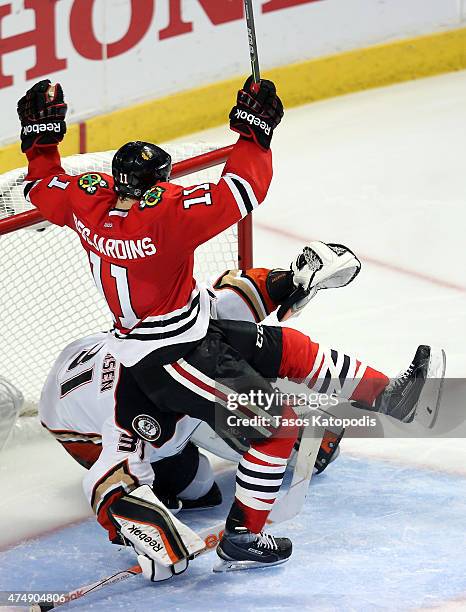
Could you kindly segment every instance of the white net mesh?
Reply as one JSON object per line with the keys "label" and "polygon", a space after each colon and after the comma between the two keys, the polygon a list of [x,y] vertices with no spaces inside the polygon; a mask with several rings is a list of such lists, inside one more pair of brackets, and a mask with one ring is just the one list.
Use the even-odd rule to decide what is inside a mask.
{"label": "white net mesh", "polygon": [[1,451],[9,439],[18,415],[20,413],[23,403],[23,398],[21,392],[6,379],[0,375],[0,451]]}
{"label": "white net mesh", "polygon": [[[69,229],[42,224],[39,231],[36,226],[2,235],[0,230],[0,275],[1,283],[0,302],[3,330],[0,342],[0,373],[20,389],[25,399],[24,412],[35,412],[42,386],[53,362],[67,343],[88,334],[112,327],[111,317],[103,298],[99,295],[92,279],[85,253],[76,234]],[[200,280],[213,281],[223,270],[237,266],[238,258],[237,228],[233,227],[199,248],[196,254],[196,277]],[[25,175],[24,168],[0,175],[0,219],[28,210],[32,207],[24,199],[21,183]],[[102,153],[78,155],[65,158],[62,162],[67,173],[78,174],[87,171],[109,172],[113,151]],[[166,145],[175,162],[213,150],[213,145]],[[187,185],[218,180],[223,164],[175,179],[178,184]]]}

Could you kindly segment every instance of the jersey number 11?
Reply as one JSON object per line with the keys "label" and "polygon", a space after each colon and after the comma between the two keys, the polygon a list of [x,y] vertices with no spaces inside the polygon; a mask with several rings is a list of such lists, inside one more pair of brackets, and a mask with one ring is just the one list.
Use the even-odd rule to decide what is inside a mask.
{"label": "jersey number 11", "polygon": [[[116,317],[115,311],[118,309],[122,316],[118,316],[119,324],[126,329],[132,329],[140,320],[137,316],[132,307],[130,293],[126,268],[105,262],[95,253],[91,251],[89,256],[92,273],[97,287],[111,309],[114,321]],[[103,275],[103,266],[109,266],[109,270],[110,274]],[[109,276],[113,281],[111,284]]]}

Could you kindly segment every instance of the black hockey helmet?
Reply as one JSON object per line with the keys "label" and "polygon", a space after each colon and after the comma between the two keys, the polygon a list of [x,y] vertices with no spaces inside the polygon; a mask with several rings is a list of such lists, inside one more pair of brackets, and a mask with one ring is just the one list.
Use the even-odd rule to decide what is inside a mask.
{"label": "black hockey helmet", "polygon": [[125,143],[115,154],[112,161],[112,172],[114,180],[114,191],[122,198],[140,199],[145,192],[157,182],[164,182],[169,180],[172,167],[171,156],[161,148],[151,143],[139,141]]}

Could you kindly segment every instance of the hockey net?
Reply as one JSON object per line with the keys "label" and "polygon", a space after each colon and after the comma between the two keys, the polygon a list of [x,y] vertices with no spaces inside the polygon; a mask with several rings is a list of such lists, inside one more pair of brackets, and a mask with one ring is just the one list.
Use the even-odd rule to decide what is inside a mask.
{"label": "hockey net", "polygon": [[[61,350],[74,339],[112,327],[111,316],[103,299],[97,291],[90,273],[86,256],[77,235],[69,229],[53,226],[43,221],[39,212],[24,199],[22,182],[27,169],[23,168],[0,175],[0,259],[2,335],[0,353],[0,374],[17,387],[24,396],[23,415],[36,413],[42,386],[53,363]],[[212,282],[225,269],[238,267],[240,261],[245,267],[251,264],[251,235],[250,218],[240,225],[230,228],[198,249],[196,253],[195,275],[198,280]],[[172,177],[177,183],[187,186],[207,182],[217,182],[227,156],[231,147],[220,148],[205,144],[163,146],[172,156],[174,163]],[[71,174],[79,174],[89,171],[111,173],[111,161],[114,151],[76,155],[62,159],[64,169]]]}

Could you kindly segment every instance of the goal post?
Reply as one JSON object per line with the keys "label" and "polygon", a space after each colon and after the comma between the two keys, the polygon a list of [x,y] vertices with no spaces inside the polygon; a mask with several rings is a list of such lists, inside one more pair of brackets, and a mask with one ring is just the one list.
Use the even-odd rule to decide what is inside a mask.
{"label": "goal post", "polygon": [[[72,230],[48,224],[37,210],[24,199],[22,183],[27,169],[23,168],[0,175],[0,276],[2,288],[0,299],[3,330],[0,352],[0,376],[4,376],[20,390],[24,397],[24,411],[30,413],[35,411],[46,376],[59,353],[69,342],[86,335],[112,328],[111,313],[94,285],[86,257],[78,236]],[[250,214],[246,219],[222,233],[197,249],[195,256],[195,276],[201,281],[212,282],[226,269],[252,267],[252,223]],[[172,179],[183,186],[218,181],[231,148],[199,143],[163,146],[173,157]],[[112,151],[97,153],[86,153],[63,158],[62,165],[69,174],[96,172],[111,173]]]}

